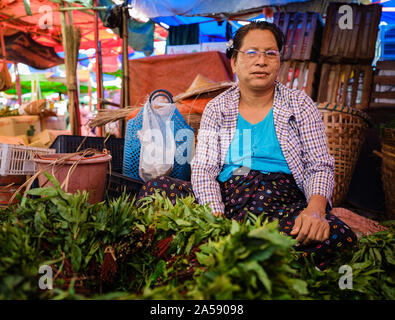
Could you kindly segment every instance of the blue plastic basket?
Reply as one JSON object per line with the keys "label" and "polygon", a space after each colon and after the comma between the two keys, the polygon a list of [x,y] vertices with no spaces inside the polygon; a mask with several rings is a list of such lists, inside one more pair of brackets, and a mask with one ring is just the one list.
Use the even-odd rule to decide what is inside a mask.
{"label": "blue plastic basket", "polygon": [[386,41],[390,41],[394,42],[395,40],[395,25],[391,24],[393,25],[384,25],[380,26],[380,35],[381,41],[385,42]]}
{"label": "blue plastic basket", "polygon": [[[174,123],[174,129],[173,133],[175,137],[176,149],[174,161],[174,166],[170,177],[177,178],[186,181],[190,181],[191,172],[190,163],[194,138],[194,130],[188,124],[176,108],[174,113],[171,119]],[[139,175],[139,168],[141,144],[137,135],[137,132],[142,129],[143,111],[143,107],[135,118],[128,121],[125,134],[125,138],[123,170],[124,175],[137,180],[142,181]],[[182,129],[188,129],[187,136],[181,137],[178,140],[177,132]],[[190,151],[190,155],[187,154],[188,150]]]}
{"label": "blue plastic basket", "polygon": [[395,60],[395,25],[382,25],[384,26],[380,26],[380,43],[381,49],[380,60]]}

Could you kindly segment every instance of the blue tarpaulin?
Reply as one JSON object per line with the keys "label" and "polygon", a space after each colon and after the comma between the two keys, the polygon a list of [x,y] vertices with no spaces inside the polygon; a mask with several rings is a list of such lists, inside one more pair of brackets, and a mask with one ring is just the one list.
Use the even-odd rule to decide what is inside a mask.
{"label": "blue tarpaulin", "polygon": [[282,6],[291,3],[305,2],[309,0],[214,0],[191,0],[187,1],[183,0],[132,0],[131,5],[150,18],[177,16],[194,16],[199,15],[206,16],[222,14],[235,14],[258,8],[258,9],[264,6]]}
{"label": "blue tarpaulin", "polygon": [[[383,11],[382,14],[381,18],[381,22],[385,22],[387,24],[391,25],[395,25],[395,12],[389,12]],[[383,5],[383,10],[385,10],[385,8],[394,8],[395,11],[395,0],[391,0],[381,3],[382,7]]]}
{"label": "blue tarpaulin", "polygon": [[[134,19],[128,19],[128,43],[134,50],[139,51],[143,51],[147,56],[151,55],[154,49],[153,47],[154,37],[154,23],[151,21],[144,23],[137,21]],[[109,0],[99,0],[99,6],[105,6],[108,8],[114,5],[113,1]],[[103,22],[106,14],[104,11],[100,11],[99,16]],[[113,31],[119,36],[121,36],[121,32],[119,28],[114,28]]]}
{"label": "blue tarpaulin", "polygon": [[[156,22],[164,24],[168,26],[177,26],[181,25],[199,23],[200,43],[211,42],[227,41],[226,36],[226,22],[215,22],[213,17],[207,17],[207,16],[216,15],[216,18],[226,20],[229,16],[255,8],[258,9],[264,6],[279,6],[291,3],[304,2],[308,0],[215,0],[217,1],[204,0],[186,1],[174,0],[160,1],[156,0],[150,1],[136,0],[132,1],[132,5],[141,12]],[[242,25],[233,20],[231,24],[232,33],[236,32]],[[191,15],[208,15],[206,16],[193,16]]]}
{"label": "blue tarpaulin", "polygon": [[[226,22],[218,23],[217,21],[213,21],[213,18],[201,17],[187,17],[178,16],[174,17],[163,17],[153,18],[152,20],[158,23],[163,23],[169,26],[175,26],[187,24],[199,23],[200,42],[211,42],[226,41]],[[232,34],[242,25],[232,20]]]}

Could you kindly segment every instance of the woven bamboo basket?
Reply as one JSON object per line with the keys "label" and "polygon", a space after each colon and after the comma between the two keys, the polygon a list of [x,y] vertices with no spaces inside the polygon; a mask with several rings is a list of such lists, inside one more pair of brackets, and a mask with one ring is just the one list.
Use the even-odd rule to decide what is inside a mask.
{"label": "woven bamboo basket", "polygon": [[196,113],[192,113],[188,114],[183,114],[183,116],[185,120],[188,124],[190,126],[194,129],[194,134],[195,148],[197,143],[197,138],[198,132],[200,125],[202,114]]}
{"label": "woven bamboo basket", "polygon": [[375,151],[373,152],[382,158],[382,167],[381,176],[385,197],[385,202],[386,211],[388,219],[395,219],[395,129],[386,128],[384,131],[383,137],[381,142],[382,146],[381,152]]}
{"label": "woven bamboo basket", "polygon": [[335,184],[332,199],[333,206],[339,206],[345,201],[347,193],[355,167],[365,136],[365,132],[370,124],[368,116],[364,113],[350,107],[327,103],[316,103],[317,107],[321,112],[326,130],[328,148],[330,153],[335,158]]}

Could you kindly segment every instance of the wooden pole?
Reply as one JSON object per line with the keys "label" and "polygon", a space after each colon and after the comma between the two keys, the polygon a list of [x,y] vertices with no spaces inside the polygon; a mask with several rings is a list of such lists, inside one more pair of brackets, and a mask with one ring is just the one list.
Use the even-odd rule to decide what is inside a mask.
{"label": "wooden pole", "polygon": [[[66,72],[68,95],[68,107],[70,123],[71,133],[74,135],[81,133],[79,114],[79,105],[77,88],[76,77],[76,72],[80,38],[80,34],[79,30],[75,30],[72,23],[72,13],[68,12],[68,24],[66,20],[67,17],[64,11],[61,15],[62,36],[63,46],[65,54],[65,60]],[[61,6],[65,5],[62,1]]]}
{"label": "wooden pole", "polygon": [[[67,36],[66,21],[66,17],[65,12],[61,12],[61,19],[62,39],[63,47],[65,56],[64,58],[66,73],[66,82],[69,83],[69,73],[67,72],[68,68],[69,61],[69,57],[67,53]],[[69,94],[68,95],[68,108],[69,116],[70,130],[73,135],[75,129],[75,125],[74,121],[75,115],[74,111],[70,104],[71,104],[71,98]],[[64,6],[63,1],[60,5],[63,9]]]}
{"label": "wooden pole", "polygon": [[[128,9],[128,1],[126,0],[123,9],[122,7],[123,19],[122,33],[123,43],[123,60],[122,71],[123,75],[122,84],[122,97],[121,108],[125,108],[129,106],[130,101],[129,98],[129,77],[128,54],[128,16],[129,18]],[[120,120],[120,134],[121,138],[125,137],[125,119]]]}
{"label": "wooden pole", "polygon": [[14,67],[16,78],[16,90],[18,98],[18,104],[21,105],[22,103],[22,96],[21,85],[19,72],[18,67],[16,62],[14,63]]}
{"label": "wooden pole", "polygon": [[[76,116],[75,119],[75,124],[77,129],[76,132],[79,135],[81,135],[81,121],[80,112],[79,95],[79,91],[77,77],[78,60],[80,40],[80,34],[73,28],[71,33],[73,40],[73,44],[71,52],[71,57],[72,73],[71,77],[72,81],[72,86],[74,98],[74,108]],[[68,14],[69,19],[68,23],[71,28],[73,25],[73,15],[72,11],[69,11]]]}
{"label": "wooden pole", "polygon": [[[103,96],[103,92],[102,71],[101,50],[101,46],[99,40],[99,17],[98,12],[99,11],[95,10],[94,29],[94,36],[96,53],[95,58],[96,56],[96,80],[97,88],[96,86],[97,100],[97,110],[103,109],[102,108],[102,103],[101,103]],[[102,127],[98,127],[98,136],[103,136]],[[98,6],[98,0],[94,1],[95,6]]]}
{"label": "wooden pole", "polygon": [[[88,77],[88,91],[89,101],[88,106],[90,111],[92,111],[92,87],[90,79],[90,77]],[[89,57],[89,62],[91,62],[91,60]]]}

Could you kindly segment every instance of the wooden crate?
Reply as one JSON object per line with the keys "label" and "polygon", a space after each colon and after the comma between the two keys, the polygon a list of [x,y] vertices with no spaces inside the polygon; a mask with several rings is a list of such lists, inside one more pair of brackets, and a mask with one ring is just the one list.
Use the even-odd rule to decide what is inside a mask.
{"label": "wooden crate", "polygon": [[368,64],[373,61],[375,54],[375,46],[377,38],[379,21],[380,21],[382,6],[377,4],[368,5],[346,4],[352,7],[353,21],[352,29],[340,29],[339,24],[339,20],[345,13],[339,13],[339,7],[345,4],[339,3],[330,3],[327,10],[326,22],[324,27],[321,51],[321,56],[320,60],[323,62],[336,63],[357,63]]}
{"label": "wooden crate", "polygon": [[319,57],[323,30],[323,23],[319,14],[310,12],[302,13],[295,12],[293,13],[275,12],[274,17],[274,22],[282,31],[286,37],[286,41],[282,55],[282,60],[310,60],[317,61]]}
{"label": "wooden crate", "polygon": [[369,106],[372,108],[395,108],[395,61],[378,61],[374,72],[371,98]]}
{"label": "wooden crate", "polygon": [[289,88],[304,90],[314,101],[316,98],[316,94],[318,87],[318,64],[313,62],[307,61],[300,61],[290,60],[282,63],[278,80],[283,84]]}
{"label": "wooden crate", "polygon": [[317,100],[319,102],[326,102],[346,105],[361,110],[367,109],[369,105],[373,72],[371,65],[359,65],[337,64],[333,64],[323,63],[321,70],[321,74]]}

